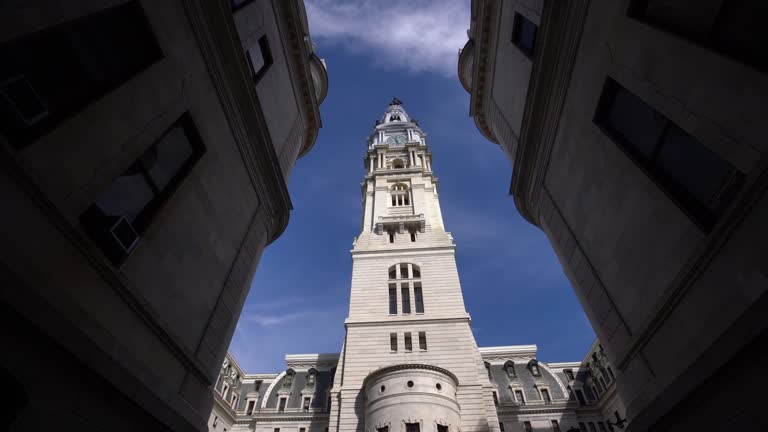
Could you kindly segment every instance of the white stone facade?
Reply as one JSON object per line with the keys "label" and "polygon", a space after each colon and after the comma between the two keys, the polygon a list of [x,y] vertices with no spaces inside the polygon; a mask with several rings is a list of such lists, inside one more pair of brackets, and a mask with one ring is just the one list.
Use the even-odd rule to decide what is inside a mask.
{"label": "white stone facade", "polygon": [[615,379],[594,377],[602,388],[593,394],[588,362],[562,363],[549,366],[536,360],[536,345],[478,348],[470,327],[470,318],[464,305],[455,257],[455,244],[443,221],[432,162],[424,133],[395,98],[370,136],[363,187],[363,229],[354,241],[350,304],[345,342],[339,354],[288,355],[287,370],[277,375],[243,375],[242,385],[232,384],[231,364],[221,368],[225,383],[215,386],[220,408],[236,410],[233,430],[266,432],[466,432],[546,430],[564,431],[584,425],[584,432],[604,432],[611,427],[601,406],[617,396],[609,391]]}

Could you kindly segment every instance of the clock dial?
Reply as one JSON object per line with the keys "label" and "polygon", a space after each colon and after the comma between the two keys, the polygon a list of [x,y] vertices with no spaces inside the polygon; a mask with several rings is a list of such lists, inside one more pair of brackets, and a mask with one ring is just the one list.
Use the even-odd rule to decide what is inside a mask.
{"label": "clock dial", "polygon": [[407,138],[403,135],[395,135],[387,138],[386,141],[387,144],[405,144]]}

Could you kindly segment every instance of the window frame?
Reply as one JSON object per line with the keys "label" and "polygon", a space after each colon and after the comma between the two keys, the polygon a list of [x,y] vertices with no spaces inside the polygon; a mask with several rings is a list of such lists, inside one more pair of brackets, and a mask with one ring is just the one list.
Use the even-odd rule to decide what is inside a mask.
{"label": "window frame", "polygon": [[[536,52],[539,28],[540,27],[527,17],[516,10],[514,14],[511,39],[511,43],[519,49],[529,60],[533,60]],[[522,26],[526,24],[526,22],[534,27],[532,47],[529,50],[522,42]]]}
{"label": "window frame", "polygon": [[397,333],[390,333],[390,353],[394,353],[398,352],[398,345],[399,345]]}
{"label": "window frame", "polygon": [[[522,405],[526,405],[527,403],[524,388],[519,386],[513,386],[515,387],[510,386],[511,391],[513,398],[513,399],[517,404]],[[518,397],[517,392],[520,392],[521,400]]]}
{"label": "window frame", "polygon": [[258,85],[261,80],[266,74],[273,64],[274,60],[272,54],[269,44],[269,39],[266,33],[258,39],[257,44],[264,62],[258,71],[255,70],[251,53],[252,49],[246,49],[246,56],[254,85]]}
{"label": "window frame", "polygon": [[424,331],[419,331],[418,334],[419,350],[421,351],[425,351],[428,349],[426,336],[426,332]]}
{"label": "window frame", "polygon": [[[11,65],[9,73],[0,78],[0,104],[7,100],[9,109],[16,112],[19,118],[0,118],[0,131],[14,150],[20,151],[35,143],[90,106],[163,60],[165,55],[155,31],[140,0],[133,0],[106,7],[83,16],[5,41],[0,46],[0,61]],[[115,39],[111,42],[128,42],[125,46],[116,47],[111,43],[109,52],[119,52],[129,46],[142,54],[140,58],[131,58],[129,64],[110,64],[116,57],[107,57],[92,51],[105,48],[82,41],[79,45],[73,40],[91,40],[96,33],[105,40],[120,37],[121,33],[116,29],[129,26],[133,32],[130,42]],[[27,96],[35,96],[40,109],[34,118],[28,117],[19,110],[19,105],[9,84],[27,82]],[[44,71],[56,66],[34,60],[28,63],[19,61],[17,55],[21,52],[30,53],[43,50],[60,54],[59,61],[55,79]],[[100,69],[112,69],[112,73],[102,73],[99,79],[92,78],[98,71],[89,69],[79,58],[83,51],[88,51],[92,58],[98,58]],[[111,23],[112,33],[100,28],[104,33],[98,33],[93,23]],[[44,89],[54,81],[57,88],[46,97]],[[62,71],[62,59],[74,69]],[[77,90],[64,96],[60,95],[64,88]],[[74,80],[63,81],[70,76],[77,76]],[[37,53],[36,59],[46,58]],[[55,39],[54,45],[48,45]]]}
{"label": "window frame", "polygon": [[[187,111],[167,127],[159,137],[155,140],[119,175],[106,187],[87,209],[83,211],[79,217],[80,228],[86,233],[88,237],[116,267],[120,267],[132,254],[143,236],[150,230],[165,208],[188,178],[196,165],[207,151],[201,136],[190,113]],[[138,237],[130,248],[122,251],[117,249],[109,243],[109,232],[99,225],[98,213],[103,211],[98,208],[97,201],[105,194],[109,193],[115,181],[138,165],[141,169],[142,180],[149,186],[153,193],[151,198],[137,214],[133,223],[126,220]],[[187,140],[192,151],[188,158],[184,161],[162,189],[157,186],[149,175],[146,168],[141,163],[142,158],[154,149],[177,127],[181,129]],[[117,215],[118,222],[126,215]]]}
{"label": "window frame", "polygon": [[413,350],[413,340],[411,332],[404,332],[404,351],[407,352],[412,352]]}
{"label": "window frame", "polygon": [[[745,175],[728,161],[678,125],[671,119],[652,105],[610,76],[607,76],[602,88],[593,119],[593,124],[621,150],[645,175],[651,181],[704,233],[709,233],[725,211],[735,200],[744,183]],[[720,159],[731,168],[729,173],[718,191],[712,197],[724,196],[720,206],[711,210],[704,203],[700,203],[694,195],[670,176],[657,167],[657,158],[664,145],[664,141],[670,132],[676,128],[688,135],[701,145]],[[618,130],[614,128],[608,118],[617,95],[623,91],[645,105],[665,120],[664,126],[654,146],[650,157],[645,156]]]}

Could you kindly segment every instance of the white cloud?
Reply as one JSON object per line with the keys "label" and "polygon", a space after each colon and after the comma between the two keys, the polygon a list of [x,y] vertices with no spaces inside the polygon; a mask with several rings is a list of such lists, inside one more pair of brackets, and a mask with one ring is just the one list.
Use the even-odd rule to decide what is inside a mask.
{"label": "white cloud", "polygon": [[311,35],[317,41],[338,44],[348,49],[369,52],[378,66],[404,68],[412,72],[435,72],[445,76],[456,76],[459,47],[463,47],[467,39],[466,32],[470,22],[470,1],[464,0],[305,0]]}

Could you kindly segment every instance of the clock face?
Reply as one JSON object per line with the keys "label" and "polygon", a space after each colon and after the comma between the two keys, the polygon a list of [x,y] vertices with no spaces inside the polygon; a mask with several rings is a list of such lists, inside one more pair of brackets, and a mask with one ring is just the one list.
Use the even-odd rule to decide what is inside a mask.
{"label": "clock face", "polygon": [[389,144],[405,144],[407,138],[403,135],[395,135],[387,138],[386,143]]}

